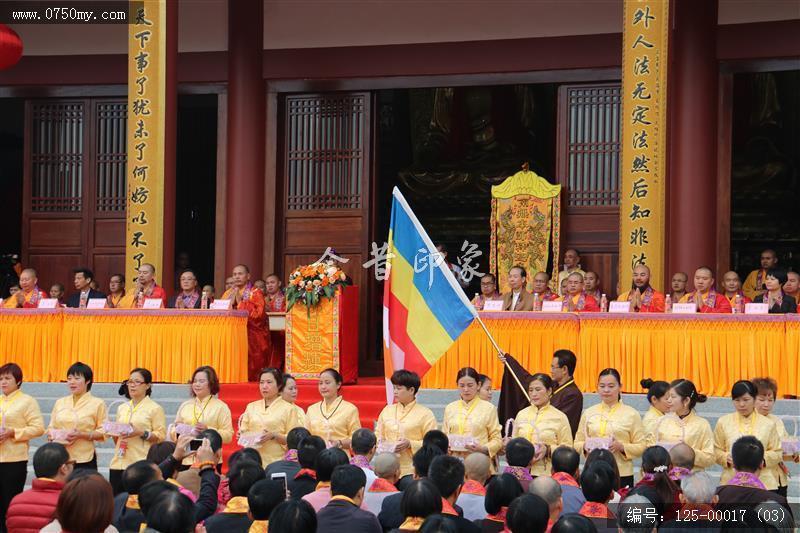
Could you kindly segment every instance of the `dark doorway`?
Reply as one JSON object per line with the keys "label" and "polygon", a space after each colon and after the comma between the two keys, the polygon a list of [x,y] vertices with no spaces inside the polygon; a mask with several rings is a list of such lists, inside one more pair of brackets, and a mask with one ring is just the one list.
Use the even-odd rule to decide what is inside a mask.
{"label": "dark doorway", "polygon": [[218,98],[216,94],[204,95],[180,95],[178,100],[177,150],[176,165],[175,272],[175,284],[177,289],[180,271],[188,267],[195,268],[199,284],[213,284],[215,248],[216,178],[217,138],[217,114]]}
{"label": "dark doorway", "polygon": [[0,100],[0,134],[0,190],[2,190],[2,202],[0,202],[0,227],[5,228],[0,234],[0,297],[7,297],[8,282],[16,282],[16,276],[10,268],[11,264],[8,256],[12,254],[21,255],[21,232],[23,197],[24,153],[24,100],[8,98]]}
{"label": "dark doorway", "polygon": [[800,92],[800,71],[790,71],[735,74],[733,84],[731,187],[731,266],[743,278],[752,270],[758,268],[760,253],[764,248],[774,248],[783,267],[797,271],[800,266],[800,188],[798,173],[800,166],[800,101],[797,96]]}

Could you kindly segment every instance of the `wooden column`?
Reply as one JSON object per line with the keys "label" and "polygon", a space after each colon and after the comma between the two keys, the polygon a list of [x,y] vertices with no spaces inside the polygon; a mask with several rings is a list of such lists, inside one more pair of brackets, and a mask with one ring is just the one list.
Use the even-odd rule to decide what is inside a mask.
{"label": "wooden column", "polygon": [[716,1],[696,2],[689,0],[673,0],[674,6],[671,61],[668,80],[671,106],[671,122],[668,134],[671,151],[668,180],[669,188],[668,264],[670,273],[681,271],[688,273],[690,280],[696,267],[704,265],[714,269],[716,265],[717,167],[718,66],[716,58],[716,36],[718,12]]}
{"label": "wooden column", "polygon": [[265,105],[265,86],[262,73],[263,37],[263,0],[237,0],[228,2],[228,103],[226,179],[225,248],[226,274],[238,263],[248,264],[255,279],[262,275],[263,217],[264,211]]}

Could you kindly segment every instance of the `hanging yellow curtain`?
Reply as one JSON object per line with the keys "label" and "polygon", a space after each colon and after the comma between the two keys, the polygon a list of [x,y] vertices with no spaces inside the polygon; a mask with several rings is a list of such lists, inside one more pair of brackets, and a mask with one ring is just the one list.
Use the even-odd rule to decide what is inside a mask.
{"label": "hanging yellow curtain", "polygon": [[504,293],[509,291],[505,274],[515,265],[522,265],[528,273],[528,290],[532,290],[533,276],[540,271],[546,271],[549,258],[549,246],[552,241],[552,257],[553,273],[551,278],[555,279],[558,269],[558,258],[560,243],[560,198],[561,186],[552,184],[528,169],[527,162],[522,170],[491,189],[492,196],[490,258],[490,272],[498,277],[498,289]]}

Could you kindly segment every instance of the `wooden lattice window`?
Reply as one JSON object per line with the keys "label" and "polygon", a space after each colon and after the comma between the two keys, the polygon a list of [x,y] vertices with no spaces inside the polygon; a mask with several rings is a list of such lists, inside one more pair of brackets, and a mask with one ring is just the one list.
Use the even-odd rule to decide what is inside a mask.
{"label": "wooden lattice window", "polygon": [[560,126],[559,153],[559,181],[567,188],[567,207],[615,207],[619,205],[619,177],[621,90],[619,83],[595,85],[573,85],[561,87],[559,113]]}
{"label": "wooden lattice window", "polygon": [[287,194],[287,209],[292,210],[353,209],[363,208],[363,178],[368,175],[369,125],[369,93],[349,93],[342,94],[287,96],[286,101],[285,179]]}
{"label": "wooden lattice window", "polygon": [[124,212],[126,207],[126,160],[127,102],[98,102],[96,106],[96,207],[97,211],[110,212]]}
{"label": "wooden lattice window", "polygon": [[31,176],[31,209],[35,212],[73,212],[81,210],[82,200],[84,149],[84,123],[85,107],[83,102],[33,103],[32,108],[32,134],[30,146]]}

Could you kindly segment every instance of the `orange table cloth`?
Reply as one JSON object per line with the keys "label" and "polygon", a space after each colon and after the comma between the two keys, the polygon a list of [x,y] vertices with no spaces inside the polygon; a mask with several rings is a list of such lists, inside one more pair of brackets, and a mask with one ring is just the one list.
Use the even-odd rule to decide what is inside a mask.
{"label": "orange table cloth", "polygon": [[0,361],[13,361],[20,365],[26,381],[62,381],[70,364],[79,360],[92,367],[96,382],[117,382],[127,378],[131,369],[141,367],[150,369],[156,382],[186,382],[195,368],[201,365],[211,365],[217,370],[221,383],[247,382],[247,313],[243,311],[199,310],[108,310],[64,309],[46,310],[32,309],[28,310],[0,310]]}
{"label": "orange table cloth", "polygon": [[[621,372],[624,392],[643,392],[638,381],[647,377],[668,381],[680,377],[692,380],[704,394],[727,397],[735,380],[771,375],[778,383],[780,395],[800,395],[800,317],[796,315],[708,315],[587,313],[583,314],[517,312],[481,313],[482,319],[502,349],[513,355],[530,372],[549,372],[553,352],[564,347],[577,353],[576,383],[584,391],[595,391],[598,373],[604,368],[613,367]],[[492,379],[498,387],[504,368],[490,342],[476,321],[424,377],[422,387],[454,388],[457,369],[471,365]]]}

